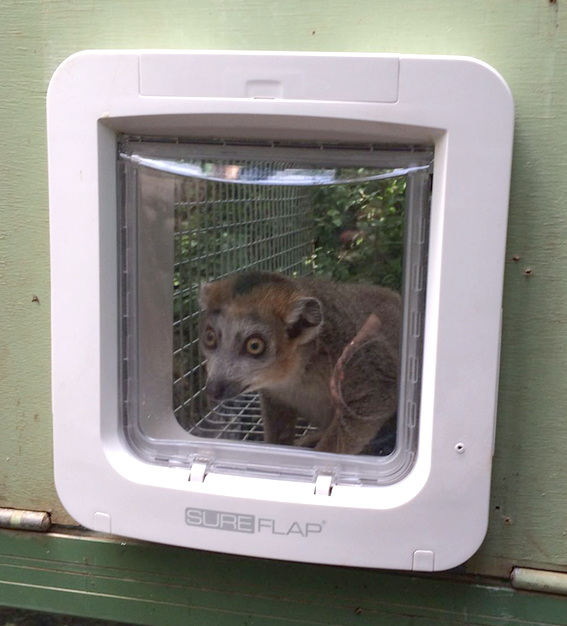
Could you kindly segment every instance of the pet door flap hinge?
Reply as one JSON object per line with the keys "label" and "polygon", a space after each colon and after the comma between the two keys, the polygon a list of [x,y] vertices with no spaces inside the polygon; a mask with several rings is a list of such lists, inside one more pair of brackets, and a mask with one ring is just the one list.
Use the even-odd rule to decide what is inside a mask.
{"label": "pet door flap hinge", "polygon": [[207,467],[207,461],[200,459],[194,461],[191,467],[189,478],[189,482],[198,482],[203,483],[205,478]]}
{"label": "pet door flap hinge", "polygon": [[319,495],[330,496],[332,488],[332,482],[333,476],[329,474],[319,474],[316,479],[315,486],[315,495]]}

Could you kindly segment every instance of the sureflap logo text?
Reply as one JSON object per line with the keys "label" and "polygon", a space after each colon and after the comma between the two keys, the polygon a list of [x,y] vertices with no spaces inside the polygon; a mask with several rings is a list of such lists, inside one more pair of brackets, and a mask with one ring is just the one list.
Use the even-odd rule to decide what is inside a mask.
{"label": "sureflap logo text", "polygon": [[237,513],[191,508],[185,508],[185,521],[187,525],[212,529],[253,534],[259,534],[264,533],[282,536],[295,536],[308,537],[315,534],[320,534],[323,529],[323,523],[294,521],[290,523],[278,523],[275,519]]}

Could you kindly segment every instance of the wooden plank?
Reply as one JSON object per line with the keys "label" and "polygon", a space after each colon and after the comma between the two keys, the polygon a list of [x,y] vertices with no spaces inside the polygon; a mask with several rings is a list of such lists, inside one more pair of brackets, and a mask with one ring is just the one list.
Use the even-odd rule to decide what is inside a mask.
{"label": "wooden plank", "polygon": [[20,531],[0,531],[0,603],[27,608],[143,624],[189,625],[297,624],[362,625],[366,624],[403,625],[465,624],[496,625],[567,624],[567,599],[563,597],[519,592],[509,587],[471,579],[458,581],[446,577],[425,575],[415,576],[345,568],[285,563],[170,548],[156,545],[91,537],[52,534],[41,536]]}

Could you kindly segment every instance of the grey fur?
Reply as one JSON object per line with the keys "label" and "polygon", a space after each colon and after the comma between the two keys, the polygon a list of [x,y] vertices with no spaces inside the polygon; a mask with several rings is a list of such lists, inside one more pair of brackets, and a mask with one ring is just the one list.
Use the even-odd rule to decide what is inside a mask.
{"label": "grey fur", "polygon": [[[362,453],[387,420],[395,415],[397,405],[401,304],[399,295],[388,289],[371,285],[332,282],[324,279],[312,278],[289,279],[276,275],[255,273],[251,278],[241,274],[237,279],[248,295],[256,288],[271,283],[276,290],[280,284],[297,291],[299,308],[291,312],[287,322],[276,319],[264,320],[253,313],[248,317],[232,319],[223,310],[215,314],[214,322],[222,339],[214,352],[203,350],[208,360],[209,386],[216,390],[222,380],[231,394],[253,389],[261,392],[266,443],[312,445],[319,451],[354,454]],[[288,376],[268,386],[254,386],[254,376],[277,361],[278,355],[274,347],[278,335],[284,332],[297,341],[298,360],[296,366]],[[340,388],[342,401],[338,411],[331,397],[329,384],[335,366],[345,347],[355,336],[373,312],[381,321],[380,330],[362,344],[345,365]],[[242,340],[256,332],[261,333],[267,342],[266,352],[260,358],[252,358],[242,353]],[[299,416],[318,428],[318,434],[308,440],[294,442],[294,427]]]}

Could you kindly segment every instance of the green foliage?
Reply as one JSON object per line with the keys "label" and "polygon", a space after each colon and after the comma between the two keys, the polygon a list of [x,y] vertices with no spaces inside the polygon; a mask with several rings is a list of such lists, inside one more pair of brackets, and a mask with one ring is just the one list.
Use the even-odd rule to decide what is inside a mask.
{"label": "green foliage", "polygon": [[[316,274],[326,276],[339,281],[361,281],[384,285],[397,290],[401,290],[402,270],[404,215],[406,181],[402,177],[392,179],[317,188],[314,194],[315,236],[315,251],[312,260]],[[364,170],[359,170],[359,175],[364,175]]]}
{"label": "green foliage", "polygon": [[188,178],[179,181],[174,216],[173,333],[173,371],[174,379],[173,400],[180,423],[186,427],[193,426],[206,409],[201,391],[204,381],[198,344],[199,285],[243,269],[283,272],[289,274],[308,273],[312,270],[303,261],[312,255],[313,222],[310,207],[310,190],[306,188],[278,188],[256,185],[236,185]]}

